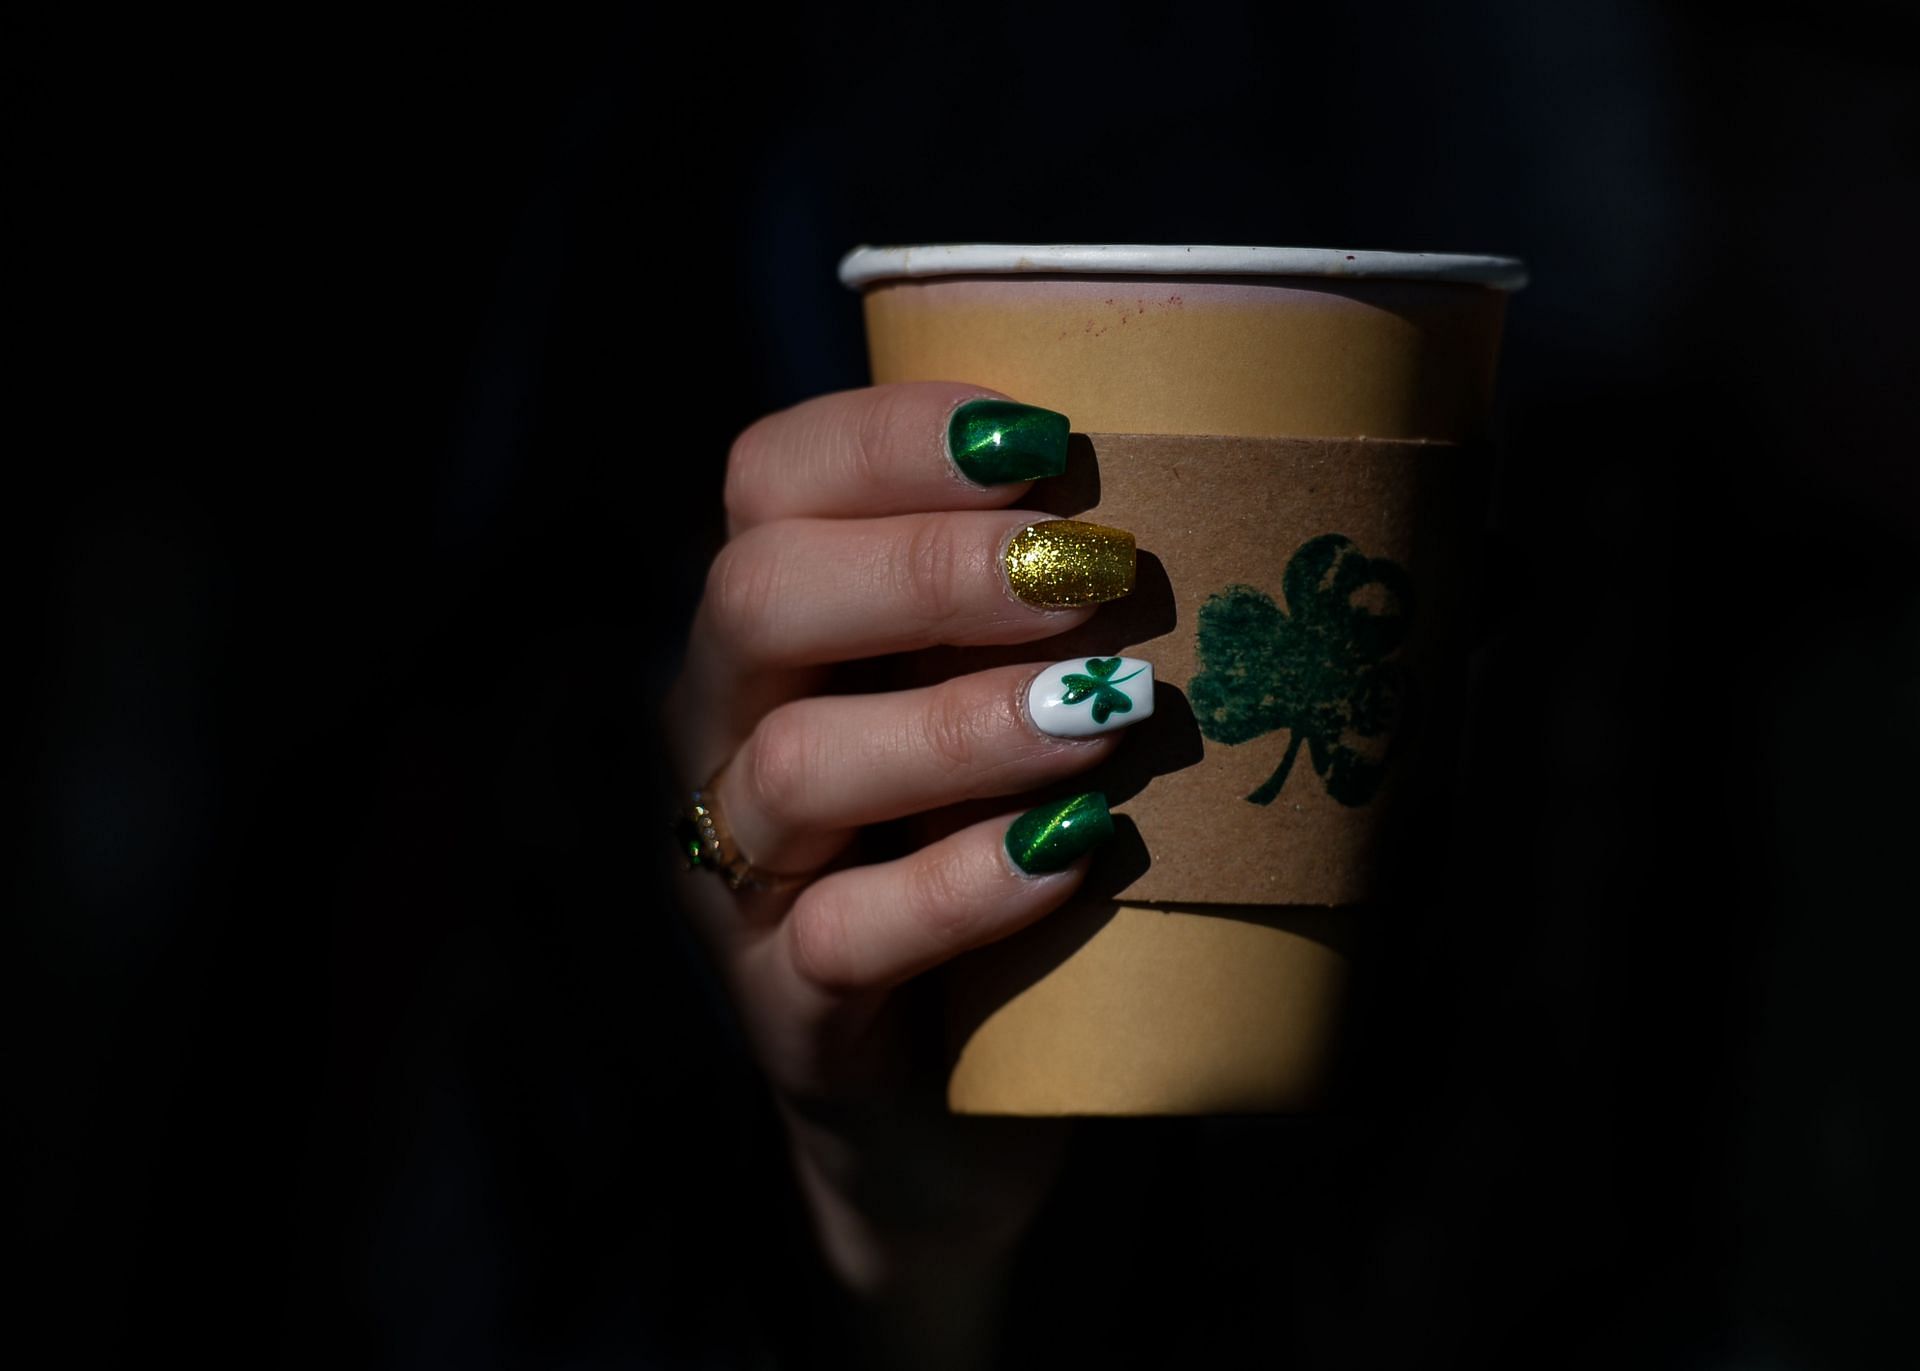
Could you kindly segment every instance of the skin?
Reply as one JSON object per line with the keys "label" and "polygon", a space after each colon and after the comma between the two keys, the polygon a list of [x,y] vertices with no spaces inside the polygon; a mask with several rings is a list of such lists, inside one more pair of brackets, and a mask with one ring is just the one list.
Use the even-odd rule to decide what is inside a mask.
{"label": "skin", "polygon": [[[1024,710],[1026,686],[1050,660],[1044,640],[1085,622],[1092,610],[1035,610],[1012,597],[998,558],[1007,537],[1039,516],[1017,507],[1029,483],[984,487],[965,480],[946,455],[947,419],[962,402],[999,393],[960,384],[914,383],[826,395],[756,422],[732,444],[726,487],[730,540],[715,560],[664,722],[671,758],[690,785],[714,777],[738,849],[769,872],[829,872],[777,892],[733,892],[707,872],[684,873],[678,894],[730,994],[786,1124],[792,1159],[826,1264],[844,1291],[851,1336],[873,1365],[990,1366],[1004,1277],[1017,1243],[1059,1172],[1066,1122],[950,1116],[922,973],[1046,916],[1082,883],[1087,861],[1039,878],[1018,872],[1001,845],[1024,792],[1092,767],[1120,744],[1115,735],[1063,740],[1040,734]],[[1036,644],[1032,665],[979,672],[913,691],[845,696],[822,694],[832,664],[942,644]],[[1008,797],[1007,811],[890,861],[858,865],[848,850],[864,826],[988,797]]]}

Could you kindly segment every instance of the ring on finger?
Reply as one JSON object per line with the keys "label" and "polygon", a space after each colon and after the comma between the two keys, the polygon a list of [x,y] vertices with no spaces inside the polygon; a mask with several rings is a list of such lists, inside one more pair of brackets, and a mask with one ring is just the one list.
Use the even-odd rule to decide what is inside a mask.
{"label": "ring on finger", "polygon": [[673,825],[675,838],[688,870],[705,869],[719,874],[733,891],[777,891],[803,885],[813,878],[811,873],[799,875],[769,872],[756,867],[736,846],[719,801],[718,785],[725,772],[725,767],[692,793]]}

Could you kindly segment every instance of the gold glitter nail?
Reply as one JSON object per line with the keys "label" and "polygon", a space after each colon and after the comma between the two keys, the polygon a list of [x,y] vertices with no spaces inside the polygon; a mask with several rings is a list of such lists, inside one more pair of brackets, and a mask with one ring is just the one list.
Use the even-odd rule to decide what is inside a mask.
{"label": "gold glitter nail", "polygon": [[1124,531],[1081,521],[1060,519],[1040,522],[1020,530],[1010,541],[1003,559],[1014,594],[1029,604],[1049,609],[1092,605],[1124,596],[1132,590],[1135,576],[1136,547],[1133,535]]}

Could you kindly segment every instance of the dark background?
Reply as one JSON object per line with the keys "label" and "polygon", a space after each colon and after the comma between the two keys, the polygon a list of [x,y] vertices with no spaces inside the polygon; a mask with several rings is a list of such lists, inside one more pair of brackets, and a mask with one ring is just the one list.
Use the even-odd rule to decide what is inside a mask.
{"label": "dark background", "polygon": [[717,482],[729,438],[758,414],[865,379],[857,305],[833,270],[853,244],[952,240],[1240,242],[1516,253],[1535,277],[1510,310],[1493,535],[1497,568],[1446,857],[1390,958],[1380,1086],[1327,1119],[1089,1124],[1027,1254],[1015,1317],[1018,1364],[1561,1367],[1802,1368],[1887,1365],[1913,1299],[1913,852],[1920,717],[1913,248],[1920,240],[1920,103],[1908,6],[1840,0],[1797,22],[1704,5],[1466,3],[1437,7],[975,8],[770,16],[471,6],[396,15],[78,25],[55,68],[22,46],[17,201],[48,227],[17,271],[44,309],[15,378],[50,426],[22,443],[11,513],[16,676],[27,685],[9,974],[22,1309],[61,1338],[62,1365],[146,1362],[161,1348],[253,1365],[443,1367],[741,1366],[794,1351],[819,1297],[768,1109],[659,892],[660,775],[650,721],[717,532]]}

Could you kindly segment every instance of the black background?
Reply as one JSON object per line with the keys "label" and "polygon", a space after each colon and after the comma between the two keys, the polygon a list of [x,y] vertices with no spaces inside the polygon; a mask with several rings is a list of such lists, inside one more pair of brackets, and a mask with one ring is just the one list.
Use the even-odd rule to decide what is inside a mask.
{"label": "black background", "polygon": [[1519,254],[1535,280],[1513,303],[1504,358],[1494,586],[1446,858],[1392,953],[1393,1003],[1372,1031],[1387,1083],[1327,1119],[1089,1124],[1025,1258],[1011,1343],[1021,1364],[1786,1368],[1885,1365],[1912,1297],[1913,777],[1920,750],[1913,246],[1920,241],[1920,92],[1907,6],[1842,0],[1796,22],[1703,5],[1463,3],[1440,7],[973,8],[696,16],[539,6],[76,26],[21,42],[16,201],[38,231],[15,265],[34,307],[18,369],[14,652],[26,685],[9,1003],[24,1309],[60,1338],[63,1365],[147,1361],[162,1347],[255,1365],[729,1367],[797,1346],[819,1298],[768,1109],[658,890],[661,777],[650,722],[718,532],[718,475],[730,436],[764,411],[865,380],[857,304],[833,270],[853,244],[966,240],[1280,243]]}

